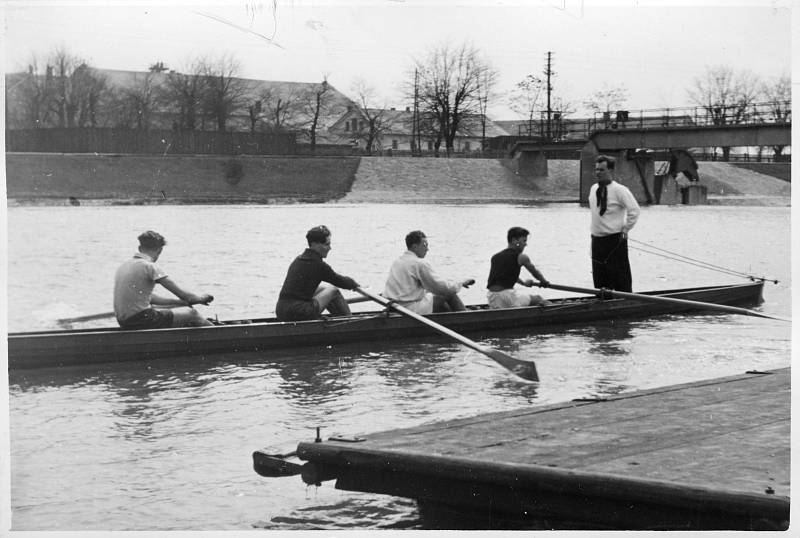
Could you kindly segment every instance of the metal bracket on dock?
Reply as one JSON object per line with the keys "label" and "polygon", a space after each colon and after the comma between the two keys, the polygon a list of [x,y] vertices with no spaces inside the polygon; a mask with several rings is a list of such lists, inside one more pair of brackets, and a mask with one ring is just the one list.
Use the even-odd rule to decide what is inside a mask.
{"label": "metal bracket on dock", "polygon": [[358,437],[352,437],[334,436],[328,438],[328,441],[344,442],[351,443],[355,443],[362,442],[366,441],[366,438]]}

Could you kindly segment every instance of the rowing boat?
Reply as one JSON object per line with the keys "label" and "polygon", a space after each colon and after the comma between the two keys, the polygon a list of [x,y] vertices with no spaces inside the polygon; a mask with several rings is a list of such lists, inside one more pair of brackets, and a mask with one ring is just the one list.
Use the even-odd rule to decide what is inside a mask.
{"label": "rowing boat", "polygon": [[[162,358],[162,357],[255,351],[268,352],[274,349],[408,338],[436,335],[436,331],[410,318],[385,311],[368,311],[340,317],[325,317],[319,320],[296,322],[280,322],[273,318],[227,321],[215,326],[142,330],[124,330],[116,328],[82,329],[8,333],[8,364],[10,370]],[[658,315],[701,311],[690,306],[628,298],[599,299],[595,295],[553,299],[550,306],[514,308],[493,310],[484,305],[469,306],[467,311],[431,314],[428,318],[458,333],[478,333],[502,330],[535,330],[541,327],[601,320],[644,318]],[[702,287],[640,293],[725,305],[756,305],[762,302],[763,281],[744,284]]]}

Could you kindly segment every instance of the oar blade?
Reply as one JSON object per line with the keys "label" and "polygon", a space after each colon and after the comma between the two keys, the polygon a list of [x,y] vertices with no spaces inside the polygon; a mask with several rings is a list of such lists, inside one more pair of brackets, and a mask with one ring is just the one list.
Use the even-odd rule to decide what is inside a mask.
{"label": "oar blade", "polygon": [[764,318],[769,319],[782,321],[791,323],[792,319],[781,316],[766,314],[753,310],[742,309],[746,310],[746,314],[752,316]]}
{"label": "oar blade", "polygon": [[538,373],[534,362],[520,360],[510,356],[503,352],[495,349],[487,348],[483,349],[484,354],[519,377],[529,381],[539,382]]}

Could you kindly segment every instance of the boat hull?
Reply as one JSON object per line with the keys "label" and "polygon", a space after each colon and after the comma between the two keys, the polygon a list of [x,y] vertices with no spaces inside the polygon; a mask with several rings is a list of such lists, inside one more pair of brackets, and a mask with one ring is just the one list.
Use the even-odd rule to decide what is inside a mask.
{"label": "boat hull", "polygon": [[[10,370],[150,359],[175,356],[255,351],[356,342],[390,340],[438,335],[433,329],[407,317],[383,311],[372,311],[345,317],[332,317],[314,321],[282,322],[270,318],[244,323],[235,321],[209,327],[180,328],[127,331],[119,328],[18,333],[8,334],[8,361]],[[482,305],[460,312],[431,314],[428,318],[459,333],[470,333],[522,329],[535,330],[541,327],[605,320],[640,318],[673,313],[698,312],[698,308],[636,299],[618,299],[602,300],[589,296],[555,299],[553,306],[491,310]],[[643,293],[725,305],[754,305],[762,302],[763,281],[739,285],[696,288]]]}

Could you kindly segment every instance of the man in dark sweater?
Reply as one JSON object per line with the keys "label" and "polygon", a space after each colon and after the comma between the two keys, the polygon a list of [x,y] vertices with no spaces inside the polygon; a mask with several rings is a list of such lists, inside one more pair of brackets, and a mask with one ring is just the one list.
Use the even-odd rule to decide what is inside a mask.
{"label": "man in dark sweater", "polygon": [[534,285],[533,279],[523,279],[519,276],[523,266],[545,287],[550,284],[534,265],[527,254],[523,252],[527,245],[529,231],[520,227],[512,227],[507,234],[508,247],[491,257],[490,273],[487,285],[487,299],[490,308],[494,309],[530,306],[544,306],[552,304],[540,296],[528,291],[513,287],[518,283],[529,288]]}
{"label": "man in dark sweater", "polygon": [[359,286],[354,279],[338,274],[323,260],[331,249],[331,233],[326,226],[318,226],[309,230],[306,235],[308,248],[290,264],[276,307],[276,316],[281,321],[294,321],[318,319],[326,309],[333,315],[350,315],[350,308],[338,288],[353,289]]}

